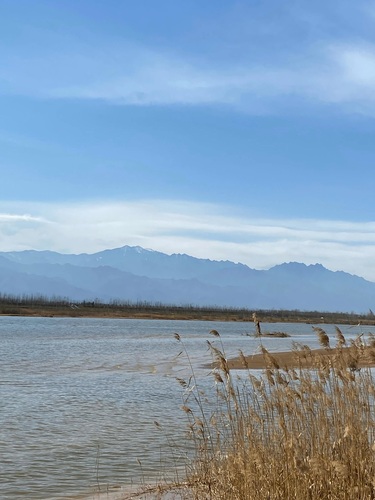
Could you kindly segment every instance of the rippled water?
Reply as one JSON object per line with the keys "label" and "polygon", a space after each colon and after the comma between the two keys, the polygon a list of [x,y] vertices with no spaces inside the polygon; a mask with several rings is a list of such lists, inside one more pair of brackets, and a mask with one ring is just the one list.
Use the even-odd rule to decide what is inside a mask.
{"label": "rippled water", "polygon": [[[118,485],[128,485],[159,478],[179,463],[179,443],[184,439],[186,419],[180,409],[182,390],[174,378],[191,374],[186,354],[180,354],[182,347],[173,337],[174,332],[180,333],[200,383],[209,390],[213,382],[204,364],[210,361],[206,343],[211,329],[217,329],[221,333],[227,355],[236,355],[239,348],[249,355],[257,350],[260,341],[245,335],[254,331],[252,323],[224,323],[218,322],[100,319],[0,317],[0,499],[56,499],[69,498]],[[293,340],[317,347],[311,325],[299,324],[262,325],[263,329],[288,331],[293,336],[288,339],[263,339],[263,344],[272,350],[288,350]],[[342,327],[344,333],[357,335],[360,330]],[[158,431],[153,421],[159,422],[164,430]],[[327,333],[333,333],[333,327],[326,325]]]}

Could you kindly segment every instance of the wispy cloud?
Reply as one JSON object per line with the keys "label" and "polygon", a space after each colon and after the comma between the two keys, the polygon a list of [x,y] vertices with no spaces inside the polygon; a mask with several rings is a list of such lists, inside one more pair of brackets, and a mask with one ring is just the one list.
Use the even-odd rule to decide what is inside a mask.
{"label": "wispy cloud", "polygon": [[225,105],[248,112],[273,112],[287,107],[294,98],[299,102],[341,105],[348,109],[372,114],[375,110],[375,45],[357,40],[332,40],[316,45],[297,47],[293,54],[267,54],[263,63],[245,56],[233,63],[228,59],[222,61],[212,60],[203,54],[199,56],[151,49],[124,42],[116,46],[107,44],[102,47],[69,45],[63,50],[50,48],[44,56],[31,54],[15,57],[0,51],[0,55],[4,63],[0,71],[0,92],[31,95],[43,98],[100,100],[119,105],[144,106],[159,105]]}
{"label": "wispy cloud", "polygon": [[360,44],[332,44],[301,54],[277,64],[273,61],[260,65],[248,59],[233,66],[229,63],[223,64],[219,67],[205,60],[191,60],[150,51],[138,50],[128,55],[132,63],[119,67],[115,74],[107,77],[105,72],[87,82],[75,85],[49,88],[49,97],[75,99],[94,99],[107,101],[116,104],[137,106],[182,104],[187,105],[218,104],[232,106],[247,112],[270,111],[270,106],[283,106],[293,98],[322,103],[351,104],[356,105],[375,100],[374,80],[375,76],[375,46],[364,46]]}
{"label": "wispy cloud", "polygon": [[46,222],[46,220],[45,220],[40,217],[35,217],[29,214],[24,214],[4,213],[0,213],[0,224],[8,223],[21,222]]}
{"label": "wispy cloud", "polygon": [[21,204],[18,213],[27,213],[32,215],[16,215],[13,206],[7,208],[4,202],[0,208],[0,251],[22,250],[31,248],[40,250],[47,249],[70,253],[93,252],[125,245],[139,245],[168,253],[187,253],[201,258],[226,259],[241,262],[258,269],[267,268],[286,261],[297,261],[309,264],[318,262],[333,270],[343,270],[375,281],[375,272],[371,265],[375,258],[375,222],[354,222],[292,219],[288,220],[254,218],[249,215],[239,214],[231,207],[179,201],[144,200],[136,202],[98,202],[75,204]]}

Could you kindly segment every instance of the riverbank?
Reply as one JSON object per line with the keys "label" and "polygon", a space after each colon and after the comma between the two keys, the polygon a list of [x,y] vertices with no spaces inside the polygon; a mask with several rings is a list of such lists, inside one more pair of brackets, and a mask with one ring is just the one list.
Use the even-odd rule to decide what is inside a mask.
{"label": "riverbank", "polygon": [[344,359],[348,367],[352,367],[354,369],[358,369],[368,367],[375,367],[375,352],[374,348],[367,347],[360,351],[358,348],[346,347],[340,349],[332,348],[308,349],[295,351],[277,352],[269,353],[270,357],[261,353],[247,356],[233,358],[228,360],[228,368],[232,370],[251,369],[265,369],[268,367],[275,367],[276,365],[282,369],[313,368],[317,366],[317,363],[324,363],[329,360],[332,364],[340,353],[340,360]]}
{"label": "riverbank", "polygon": [[[15,300],[0,302],[0,316],[53,317],[111,318],[178,320],[221,321],[230,322],[234,321],[243,322],[253,322],[254,309],[238,308],[180,306],[166,305],[138,304],[106,304],[95,302],[72,303],[61,301],[34,302],[29,300]],[[258,318],[264,323],[293,323],[326,324],[375,325],[375,317],[371,315],[362,315],[350,313],[337,313],[313,311],[256,310]]]}

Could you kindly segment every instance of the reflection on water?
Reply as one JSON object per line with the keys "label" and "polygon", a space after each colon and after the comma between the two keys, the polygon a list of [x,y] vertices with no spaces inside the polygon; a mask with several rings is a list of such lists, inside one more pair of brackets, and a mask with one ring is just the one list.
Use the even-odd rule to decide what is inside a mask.
{"label": "reflection on water", "polygon": [[[259,340],[246,335],[253,332],[253,324],[187,321],[33,318],[0,317],[0,392],[0,499],[56,499],[67,498],[116,485],[128,485],[163,477],[181,463],[185,455],[185,418],[180,409],[182,392],[174,377],[184,377],[190,374],[189,364],[181,349],[187,349],[200,385],[208,390],[214,385],[204,365],[210,360],[206,344],[211,328],[221,332],[227,355],[235,356],[240,348],[249,355],[259,348]],[[285,339],[262,339],[264,345],[271,350],[287,350],[295,340],[316,348],[316,341],[310,325],[275,324],[263,326],[269,330],[287,331],[293,337]],[[174,331],[182,336],[183,346],[173,338]],[[342,327],[343,331],[353,335],[361,332]],[[162,425],[162,431],[156,428],[154,420]],[[327,325],[327,332],[333,334],[334,328]]]}

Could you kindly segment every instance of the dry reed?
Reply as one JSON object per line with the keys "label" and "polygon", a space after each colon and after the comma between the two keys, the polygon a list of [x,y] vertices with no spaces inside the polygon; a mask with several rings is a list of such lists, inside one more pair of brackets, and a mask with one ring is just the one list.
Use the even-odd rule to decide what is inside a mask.
{"label": "dry reed", "polygon": [[[267,367],[261,374],[246,369],[246,358],[240,353],[245,370],[240,377],[232,375],[221,344],[220,350],[212,342],[208,343],[217,367],[213,372],[216,389],[215,407],[206,404],[193,377],[194,386],[185,387],[187,399],[195,398],[195,408],[186,400],[184,406],[195,448],[195,458],[188,468],[187,481],[191,498],[217,500],[338,499],[346,500],[375,498],[375,444],[374,405],[375,387],[371,368],[358,368],[358,360],[365,351],[375,359],[375,341],[371,335],[367,344],[361,336],[352,342],[349,349],[345,348],[346,341],[341,331],[336,327],[336,346],[331,356],[313,356],[307,347],[295,345],[293,354],[299,359],[311,357],[311,369],[294,369],[280,368],[274,357],[264,347],[262,351]],[[323,329],[315,329],[322,347],[330,350],[330,340]],[[221,340],[218,331],[211,331],[213,335]]]}

